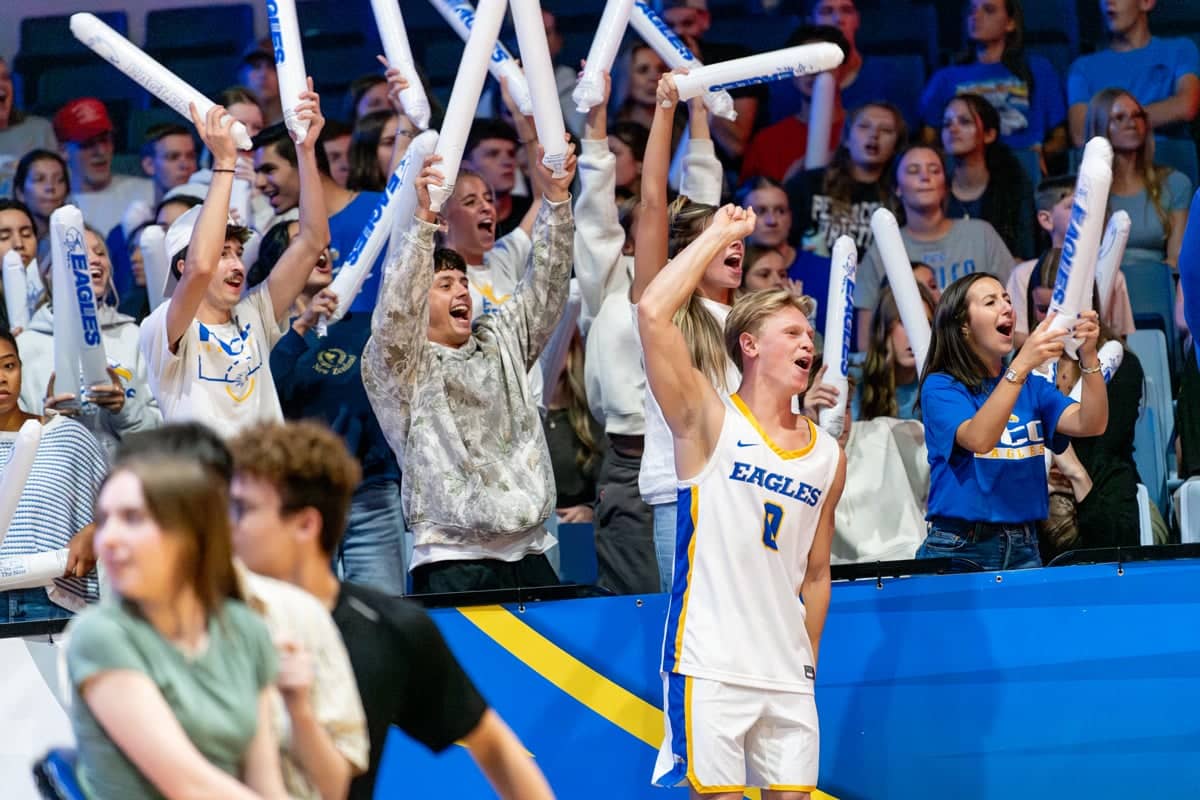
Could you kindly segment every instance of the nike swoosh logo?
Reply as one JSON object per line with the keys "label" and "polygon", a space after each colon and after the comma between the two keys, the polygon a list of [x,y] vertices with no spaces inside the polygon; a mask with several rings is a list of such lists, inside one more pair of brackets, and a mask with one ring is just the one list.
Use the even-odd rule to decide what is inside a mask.
{"label": "nike swoosh logo", "polygon": [[758,443],[745,443],[739,440],[737,442],[737,447],[741,448],[753,446],[757,446]]}

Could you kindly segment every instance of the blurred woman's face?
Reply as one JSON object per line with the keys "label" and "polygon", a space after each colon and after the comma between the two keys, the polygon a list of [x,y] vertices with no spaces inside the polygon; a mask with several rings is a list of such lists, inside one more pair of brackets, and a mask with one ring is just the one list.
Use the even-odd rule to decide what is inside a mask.
{"label": "blurred woman's face", "polygon": [[241,122],[246,127],[248,134],[252,137],[258,135],[265,126],[262,112],[259,106],[252,103],[243,102],[231,104],[227,110],[234,119]]}
{"label": "blurred woman's face", "polygon": [[947,104],[943,116],[941,138],[944,150],[953,157],[961,158],[983,148],[982,124],[967,102],[956,99]]}
{"label": "blurred woman's face", "polygon": [[657,86],[662,74],[668,71],[666,64],[650,47],[640,47],[634,52],[632,60],[630,91],[630,97],[636,104],[646,106],[655,106]]}
{"label": "blurred woman's face", "polygon": [[608,135],[609,148],[615,158],[615,179],[617,188],[628,188],[636,191],[639,187],[635,185],[640,178],[643,163],[637,160],[632,149],[622,140],[618,136]]}
{"label": "blurred woman's face", "polygon": [[123,598],[137,602],[162,601],[177,591],[183,558],[182,538],[168,535],[154,519],[146,503],[141,482],[132,472],[118,471],[106,481],[97,500],[96,531],[95,543],[98,556],[104,566],[112,589]]}
{"label": "blurred woman's face", "polygon": [[36,231],[32,222],[26,214],[16,208],[0,211],[0,261],[11,250],[17,251],[20,255],[23,264],[28,265],[36,255],[37,247]]}
{"label": "blurred woman's face", "polygon": [[0,415],[7,415],[11,413],[17,408],[22,382],[22,370],[19,356],[13,344],[0,338]]}
{"label": "blurred woman's face", "polygon": [[85,240],[87,249],[89,272],[93,292],[98,302],[100,298],[107,294],[111,273],[111,263],[106,244],[101,238],[88,229],[85,233]]}
{"label": "blurred woman's face", "polygon": [[42,158],[32,163],[25,181],[19,189],[18,199],[25,203],[36,216],[47,220],[51,213],[61,207],[65,202],[69,189],[62,164],[53,158]]}
{"label": "blurred woman's face", "polygon": [[1114,150],[1124,152],[1140,151],[1144,145],[1148,131],[1146,113],[1139,103],[1129,94],[1121,94],[1113,102],[1109,110],[1108,137]]}
{"label": "blurred woman's face", "polygon": [[944,170],[940,157],[934,150],[926,147],[920,147],[909,150],[902,159],[897,172],[897,195],[907,209],[926,210],[942,206],[946,196],[946,186]]}
{"label": "blurred woman's face", "polygon": [[375,111],[386,110],[391,108],[388,92],[388,85],[385,81],[381,81],[364,92],[355,107],[356,119],[360,118]]}
{"label": "blurred woman's face", "polygon": [[899,128],[894,114],[886,108],[869,106],[858,113],[850,128],[847,146],[851,160],[860,167],[866,169],[879,169],[886,165],[895,154],[899,137]]}
{"label": "blurred woman's face", "polygon": [[773,251],[761,255],[749,269],[745,276],[744,285],[746,289],[754,291],[766,289],[788,288],[788,265],[784,263],[783,255]]}
{"label": "blurred woman's face", "polygon": [[966,16],[967,36],[973,43],[985,44],[1004,40],[1007,34],[1015,30],[1015,22],[1008,14],[1003,0],[971,0]]}
{"label": "blurred woman's face", "polygon": [[766,247],[776,248],[786,244],[792,223],[792,216],[786,192],[772,186],[765,186],[750,193],[747,198],[747,203],[755,211],[757,218],[755,229],[750,238],[750,243]]}

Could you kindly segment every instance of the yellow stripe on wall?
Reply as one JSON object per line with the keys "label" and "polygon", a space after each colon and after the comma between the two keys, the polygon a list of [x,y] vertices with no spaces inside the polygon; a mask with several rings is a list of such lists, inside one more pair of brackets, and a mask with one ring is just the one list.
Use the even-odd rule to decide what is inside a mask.
{"label": "yellow stripe on wall", "polygon": [[[536,673],[597,714],[657,751],[662,742],[664,734],[663,712],[593,669],[526,624],[511,612],[499,605],[460,608],[456,610],[486,635]],[[813,800],[837,800],[818,790],[812,794]],[[761,792],[757,789],[746,790],[746,798],[761,800]]]}

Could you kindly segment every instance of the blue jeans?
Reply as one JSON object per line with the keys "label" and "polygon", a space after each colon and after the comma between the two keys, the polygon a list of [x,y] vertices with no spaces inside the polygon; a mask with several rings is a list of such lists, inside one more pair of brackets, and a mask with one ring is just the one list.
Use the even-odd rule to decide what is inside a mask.
{"label": "blue jeans", "polygon": [[983,571],[1036,568],[1042,566],[1035,526],[1031,524],[1007,524],[975,523],[945,518],[939,518],[928,522],[926,538],[916,553],[917,559],[947,557],[977,565]]}
{"label": "blue jeans", "polygon": [[72,612],[57,605],[50,600],[44,587],[35,589],[14,590],[0,593],[0,623],[19,623],[68,618],[72,616]]}
{"label": "blue jeans", "polygon": [[336,555],[337,572],[343,580],[371,587],[390,595],[404,595],[407,583],[407,573],[405,565],[404,524],[399,485],[396,481],[363,486],[353,495],[346,533]]}
{"label": "blue jeans", "polygon": [[675,550],[677,510],[677,504],[673,501],[652,506],[653,510],[654,530],[653,534],[656,558],[658,565],[660,581],[660,591],[668,593],[671,589]]}

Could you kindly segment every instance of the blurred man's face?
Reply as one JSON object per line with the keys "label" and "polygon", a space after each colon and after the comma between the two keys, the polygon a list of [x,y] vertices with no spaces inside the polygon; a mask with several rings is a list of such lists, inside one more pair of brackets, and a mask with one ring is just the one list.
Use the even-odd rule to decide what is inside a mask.
{"label": "blurred man's face", "polygon": [[264,106],[269,106],[279,100],[279,92],[278,79],[274,64],[269,60],[265,58],[256,60],[243,68],[243,80],[245,84],[255,95]]}
{"label": "blurred man's face", "polygon": [[711,19],[708,11],[694,8],[673,8],[665,11],[663,17],[677,35],[694,49],[696,45],[703,37],[711,25]]}
{"label": "blurred man's face", "polygon": [[555,18],[553,14],[547,11],[543,10],[542,15],[545,32],[550,55],[552,60],[556,60],[563,47],[563,38],[557,27]]}
{"label": "blurred man's face", "polygon": [[516,144],[506,139],[482,139],[468,155],[468,162],[471,167],[480,173],[497,194],[505,194],[512,191],[515,183],[516,163]]}
{"label": "blurred man's face", "polygon": [[197,168],[197,155],[194,141],[190,134],[172,134],[161,138],[155,143],[153,156],[143,159],[143,169],[152,176],[159,190],[164,192],[187,182]]}
{"label": "blurred man's face", "polygon": [[78,176],[84,191],[101,191],[111,183],[112,175],[111,167],[114,150],[112,132],[108,131],[82,142],[68,142],[63,149],[63,154],[68,163],[69,173],[74,176]]}
{"label": "blurred man's face", "polygon": [[276,214],[280,214],[299,206],[299,171],[277,152],[274,145],[266,145],[255,151],[254,160],[257,187],[267,198]]}
{"label": "blurred man's face", "polygon": [[344,188],[347,182],[350,169],[348,153],[352,136],[348,133],[342,136],[328,140],[323,143],[329,164],[331,176],[337,185]]}

